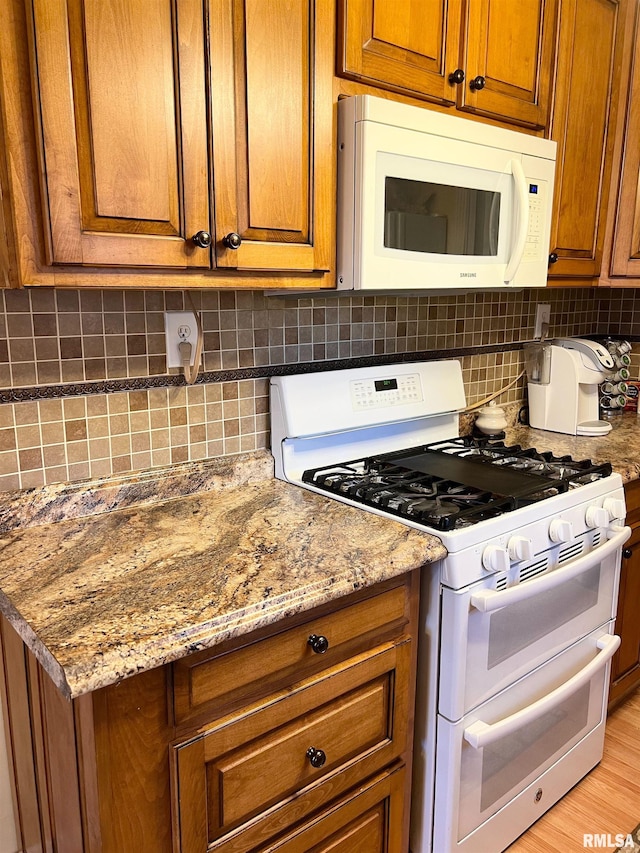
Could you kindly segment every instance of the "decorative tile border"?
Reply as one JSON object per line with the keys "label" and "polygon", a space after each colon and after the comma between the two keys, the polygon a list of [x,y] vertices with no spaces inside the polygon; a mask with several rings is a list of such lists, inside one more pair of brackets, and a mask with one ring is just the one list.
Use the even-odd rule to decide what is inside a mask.
{"label": "decorative tile border", "polygon": [[[460,358],[497,352],[511,352],[521,350],[523,344],[517,343],[508,347],[500,346],[474,347],[424,352],[405,352],[387,355],[308,362],[299,364],[277,365],[222,371],[201,372],[196,379],[195,385],[238,381],[304,373],[323,372],[358,367],[373,366],[450,358]],[[0,389],[0,404],[125,392],[156,388],[183,387],[187,384],[182,375],[167,374],[163,375],[98,382],[68,383],[55,385]]]}

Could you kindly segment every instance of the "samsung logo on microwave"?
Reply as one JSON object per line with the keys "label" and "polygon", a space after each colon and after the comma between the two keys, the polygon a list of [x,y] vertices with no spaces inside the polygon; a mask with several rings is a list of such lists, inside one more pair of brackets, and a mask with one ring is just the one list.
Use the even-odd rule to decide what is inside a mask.
{"label": "samsung logo on microwave", "polygon": [[461,278],[475,278],[477,277],[477,273],[475,272],[460,272],[459,274]]}

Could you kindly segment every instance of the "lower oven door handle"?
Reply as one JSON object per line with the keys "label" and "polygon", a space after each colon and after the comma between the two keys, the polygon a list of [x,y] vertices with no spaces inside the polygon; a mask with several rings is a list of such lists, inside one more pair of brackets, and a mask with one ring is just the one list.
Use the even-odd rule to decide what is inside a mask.
{"label": "lower oven door handle", "polygon": [[553,570],[525,583],[520,583],[501,591],[490,589],[481,589],[470,595],[470,605],[483,612],[490,612],[517,603],[554,588],[591,568],[623,545],[631,535],[631,527],[616,526],[611,528],[612,536],[606,543],[597,547],[584,556],[572,561],[561,568]]}
{"label": "lower oven door handle", "polygon": [[596,645],[601,650],[592,661],[562,685],[532,704],[494,724],[488,724],[478,720],[465,729],[464,738],[475,749],[483,748],[518,729],[531,723],[543,714],[551,710],[592,679],[595,674],[606,665],[618,648],[621,642],[619,636],[607,634],[598,639]]}

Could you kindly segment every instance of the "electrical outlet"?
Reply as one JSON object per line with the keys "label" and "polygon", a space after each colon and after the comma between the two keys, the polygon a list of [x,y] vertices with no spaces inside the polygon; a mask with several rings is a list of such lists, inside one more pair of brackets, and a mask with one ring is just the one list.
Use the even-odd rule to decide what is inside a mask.
{"label": "electrical outlet", "polygon": [[173,311],[164,313],[165,321],[166,355],[167,359],[167,368],[183,366],[179,348],[179,344],[183,341],[190,343],[192,348],[191,355],[191,362],[193,366],[198,335],[196,319],[193,311]]}
{"label": "electrical outlet", "polygon": [[[534,332],[534,339],[542,339],[543,333],[544,330],[545,337],[548,337],[550,322],[550,316],[551,306],[548,304],[538,304],[536,307],[536,314]],[[547,327],[543,330],[543,325]]]}

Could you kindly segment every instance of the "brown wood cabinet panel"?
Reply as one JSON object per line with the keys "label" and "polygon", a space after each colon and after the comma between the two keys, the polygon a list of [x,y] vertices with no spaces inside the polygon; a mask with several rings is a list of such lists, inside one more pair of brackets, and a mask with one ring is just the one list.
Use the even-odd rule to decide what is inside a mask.
{"label": "brown wood cabinet panel", "polygon": [[29,708],[28,663],[23,642],[4,619],[0,617],[0,631],[2,643],[2,687],[6,713],[4,718],[8,733],[7,744],[16,798],[16,834],[18,842],[25,851],[45,849],[48,809],[45,790],[38,791],[35,743],[35,733],[32,729],[31,713]]}
{"label": "brown wood cabinet panel", "polygon": [[[393,3],[377,3],[372,0],[342,0],[338,12],[338,75],[502,121],[537,129],[545,128],[548,122],[555,47],[555,29],[558,0],[525,0],[516,4],[505,0],[470,0],[466,3],[406,0]],[[456,84],[449,76],[456,70],[464,73],[464,79]]]}
{"label": "brown wood cabinet panel", "polygon": [[[466,35],[463,64],[466,76],[465,85],[460,87],[459,108],[537,129],[545,128],[548,123],[555,43],[556,0],[523,0],[515,4],[506,0],[471,0],[467,6]],[[473,88],[471,82],[480,76],[484,81],[482,88]]]}
{"label": "brown wood cabinet panel", "polygon": [[[210,850],[239,851],[252,849],[349,789],[361,778],[371,775],[400,757],[405,752],[409,710],[406,700],[411,657],[411,642],[407,640],[395,647],[391,643],[352,659],[271,698],[231,718],[224,718],[197,738],[175,746],[174,810],[179,816],[182,853]],[[324,751],[326,763],[314,768],[306,752],[310,747]],[[193,844],[194,833],[202,827],[206,816],[206,832]],[[206,791],[206,809],[200,791]]]}
{"label": "brown wood cabinet panel", "polygon": [[404,0],[392,3],[376,3],[371,0],[343,0],[339,5],[338,58],[338,74],[352,79],[366,81],[371,84],[450,105],[455,105],[457,93],[456,86],[448,81],[448,76],[458,67],[461,32],[461,0]]}
{"label": "brown wood cabinet panel", "polygon": [[549,277],[597,277],[601,266],[609,185],[611,174],[617,91],[620,84],[620,52],[624,33],[623,4],[615,0],[562,0],[560,11],[560,31],[555,100],[551,125],[551,138],[557,141],[556,179],[550,251],[559,259],[549,267]]}
{"label": "brown wood cabinet panel", "polygon": [[[319,88],[323,79],[315,73],[317,51],[325,49],[327,23],[322,13],[327,4],[305,0],[283,3],[276,0],[217,0],[211,7],[211,81],[217,266],[241,269],[328,269],[329,259],[320,225],[320,204],[328,202],[322,182],[327,172],[327,138],[325,128],[331,126],[330,99]],[[240,248],[231,248],[225,238],[232,233],[240,236]],[[318,217],[314,226],[314,211]]]}
{"label": "brown wood cabinet panel", "polygon": [[44,170],[43,192],[48,208],[50,263],[124,266],[209,267],[210,251],[196,247],[189,238],[198,230],[210,228],[206,112],[206,82],[204,72],[204,14],[202,0],[187,0],[175,8],[170,0],[145,0],[145,4],[108,0],[33,0],[34,39]]}
{"label": "brown wood cabinet panel", "polygon": [[621,637],[621,644],[612,661],[610,694],[609,699],[610,707],[616,704],[640,684],[640,619],[638,615],[638,602],[640,602],[640,479],[626,484],[625,495],[627,506],[627,514],[626,523],[632,527],[632,535],[624,547],[622,561],[615,632]]}
{"label": "brown wood cabinet panel", "polygon": [[613,244],[611,260],[611,275],[631,278],[640,278],[640,82],[640,6],[633,4],[634,19],[627,24],[633,34],[633,51],[624,135],[621,178],[613,231]]}
{"label": "brown wood cabinet panel", "polygon": [[621,644],[613,659],[611,679],[610,703],[614,704],[640,684],[640,618],[638,618],[638,603],[640,599],[640,528],[635,528],[632,536],[625,547],[622,561],[616,632],[621,638]]}
{"label": "brown wood cabinet panel", "polygon": [[[215,709],[218,715],[252,698],[255,691],[254,673],[260,670],[262,690],[277,690],[286,683],[326,668],[388,637],[399,636],[410,620],[410,601],[403,583],[365,600],[315,618],[311,621],[266,638],[243,645],[238,643],[230,654],[216,649],[193,655],[174,664],[175,721],[180,724],[195,720]],[[310,636],[324,637],[328,644],[326,651],[315,653],[310,644]]]}
{"label": "brown wood cabinet panel", "polygon": [[[420,571],[350,595],[343,603],[351,617],[359,604],[371,603],[378,616],[370,623],[360,614],[361,625],[372,628],[357,638],[358,650],[347,640],[338,644],[339,659],[304,677],[294,671],[278,690],[260,673],[260,655],[251,659],[253,687],[245,690],[245,705],[231,712],[224,697],[208,706],[209,716],[178,726],[174,717],[174,668],[167,664],[67,702],[5,619],[0,616],[0,689],[7,707],[8,745],[15,773],[18,829],[23,849],[36,853],[58,850],[94,853],[194,853],[207,850],[241,853],[264,847],[302,853],[329,851],[407,853]],[[259,629],[258,637],[229,641],[228,648],[256,647],[270,636],[286,638],[287,632],[272,624]],[[342,602],[333,602],[292,618],[298,627],[341,611]],[[326,764],[314,768],[305,754],[311,745],[326,752]],[[379,610],[383,602],[393,610],[384,621]],[[382,625],[377,643],[373,623]]]}
{"label": "brown wood cabinet panel", "polygon": [[[331,287],[335,213],[333,67],[336,12],[332,0],[43,0],[6,0],[0,7],[0,234],[0,286],[191,288],[201,287],[278,288]],[[228,233],[238,233],[243,243],[236,252],[222,242]],[[210,247],[197,245],[193,238],[200,231],[212,237]]]}
{"label": "brown wood cabinet panel", "polygon": [[396,817],[402,812],[405,769],[401,768],[370,780],[308,825],[279,841],[270,848],[275,853],[405,853],[406,846],[398,829],[400,822]]}

